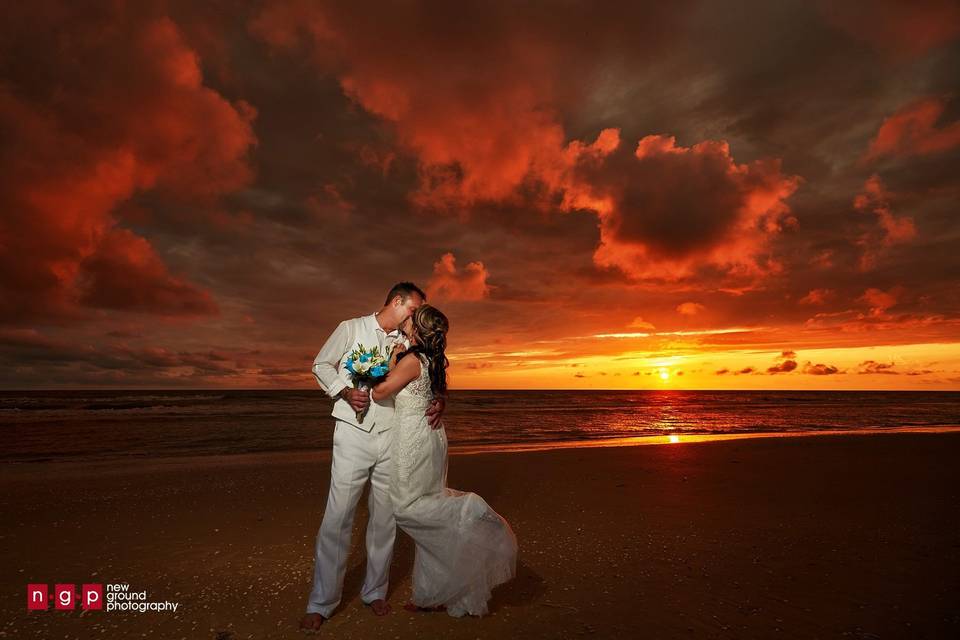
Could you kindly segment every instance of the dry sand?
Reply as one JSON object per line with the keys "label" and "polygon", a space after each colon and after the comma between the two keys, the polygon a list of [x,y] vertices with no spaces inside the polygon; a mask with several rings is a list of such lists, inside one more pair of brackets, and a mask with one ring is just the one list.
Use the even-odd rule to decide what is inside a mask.
{"label": "dry sand", "polygon": [[[379,619],[359,602],[366,504],[359,509],[342,605],[317,636],[341,638],[797,638],[960,638],[960,533],[958,517],[960,478],[960,434],[886,434],[866,436],[820,436],[456,456],[450,460],[450,486],[476,491],[512,523],[521,547],[517,579],[496,590],[489,617],[456,620],[442,613],[414,614],[401,609],[409,596],[413,543],[400,533],[391,574],[391,614]],[[296,628],[311,584],[313,546],[330,479],[328,453],[258,455],[113,464],[53,463],[7,466],[0,470],[4,583],[0,638],[305,638]],[[26,611],[26,583],[127,583],[153,600],[179,601],[178,613]]]}

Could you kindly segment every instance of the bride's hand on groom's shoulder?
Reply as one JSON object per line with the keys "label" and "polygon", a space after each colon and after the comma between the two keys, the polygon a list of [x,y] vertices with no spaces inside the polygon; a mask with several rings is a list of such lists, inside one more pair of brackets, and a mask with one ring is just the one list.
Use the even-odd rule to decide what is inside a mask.
{"label": "bride's hand on groom's shoulder", "polygon": [[399,342],[393,346],[390,355],[389,368],[393,368],[401,354],[406,352],[407,347]]}

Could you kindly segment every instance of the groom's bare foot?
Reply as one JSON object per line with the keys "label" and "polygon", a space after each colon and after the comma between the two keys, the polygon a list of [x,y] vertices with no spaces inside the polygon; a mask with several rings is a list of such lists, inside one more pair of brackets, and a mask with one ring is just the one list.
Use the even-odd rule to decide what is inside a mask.
{"label": "groom's bare foot", "polygon": [[306,631],[314,631],[319,630],[320,627],[326,619],[320,613],[308,613],[300,620],[300,629]]}
{"label": "groom's bare foot", "polygon": [[382,616],[386,615],[390,613],[391,609],[390,605],[383,599],[378,599],[366,604],[377,616]]}

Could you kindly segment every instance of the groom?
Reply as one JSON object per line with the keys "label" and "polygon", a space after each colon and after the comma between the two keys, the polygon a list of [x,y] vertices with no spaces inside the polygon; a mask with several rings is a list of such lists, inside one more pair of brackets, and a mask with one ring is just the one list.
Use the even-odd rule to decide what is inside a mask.
{"label": "groom", "polygon": [[[315,358],[312,370],[320,386],[335,401],[332,414],[335,419],[330,486],[326,507],[316,540],[313,588],[300,627],[306,630],[317,629],[330,616],[341,600],[355,509],[367,481],[372,482],[369,497],[369,519],[366,533],[367,567],[360,599],[378,615],[385,615],[391,610],[386,601],[389,568],[395,537],[395,522],[389,494],[391,459],[393,400],[371,403],[369,391],[352,388],[350,376],[344,365],[348,355],[359,343],[368,348],[378,346],[383,353],[402,339],[399,328],[427,298],[424,292],[411,282],[400,282],[391,289],[382,308],[373,314],[341,322]],[[446,404],[439,398],[426,411],[430,425],[437,428]],[[366,408],[367,412],[361,423],[356,418],[356,413]]]}

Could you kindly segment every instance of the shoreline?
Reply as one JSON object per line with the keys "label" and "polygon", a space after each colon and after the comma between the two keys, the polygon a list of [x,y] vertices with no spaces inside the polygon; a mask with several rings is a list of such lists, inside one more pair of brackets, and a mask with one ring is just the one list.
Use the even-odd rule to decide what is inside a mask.
{"label": "shoreline", "polygon": [[[871,428],[852,430],[833,430],[699,434],[675,434],[519,443],[497,443],[478,445],[450,445],[448,456],[469,456],[495,454],[513,454],[548,451],[623,448],[656,445],[660,446],[775,438],[803,438],[905,434],[939,434],[960,433],[960,425],[938,426]],[[304,451],[289,450],[197,455],[124,457],[93,459],[68,459],[17,462],[13,461],[0,462],[0,475],[16,475],[17,470],[26,474],[32,471],[53,469],[116,472],[132,470],[151,471],[184,467],[219,467],[307,462],[329,462],[332,449],[312,449]]]}
{"label": "shoreline", "polygon": [[870,428],[851,430],[823,430],[703,434],[676,434],[654,435],[601,439],[558,441],[539,443],[529,443],[482,445],[450,445],[450,455],[473,455],[487,453],[517,453],[569,449],[588,449],[595,448],[685,444],[703,442],[715,442],[761,438],[782,438],[854,435],[873,435],[899,433],[925,433],[929,434],[950,433],[960,433],[960,425],[939,426]]}

